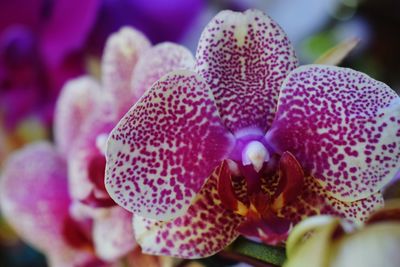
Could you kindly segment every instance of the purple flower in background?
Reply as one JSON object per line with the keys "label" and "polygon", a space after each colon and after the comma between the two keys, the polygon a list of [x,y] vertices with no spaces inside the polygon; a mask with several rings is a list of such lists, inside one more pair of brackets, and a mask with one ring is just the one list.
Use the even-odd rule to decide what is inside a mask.
{"label": "purple flower in background", "polygon": [[190,27],[192,23],[203,10],[204,2],[200,0],[194,0],[186,1],[182,0],[132,1],[89,0],[84,2],[63,0],[57,1],[35,0],[27,2],[19,0],[15,1],[8,0],[0,2],[0,115],[8,130],[13,130],[21,121],[31,116],[39,117],[46,126],[51,126],[55,101],[62,86],[69,79],[84,73],[86,57],[90,54],[100,56],[107,37],[124,25],[131,25],[143,31],[155,43],[168,40],[173,41],[179,40]]}
{"label": "purple flower in background", "polygon": [[157,43],[165,41],[178,42],[185,36],[188,31],[191,31],[194,23],[206,8],[206,1],[202,0],[157,0],[153,1],[141,0],[103,0],[101,4],[96,22],[88,42],[88,47],[90,51],[100,52],[102,48],[95,44],[103,44],[110,33],[117,31],[123,25],[129,25],[135,27],[146,35],[152,43]]}
{"label": "purple flower in background", "polygon": [[144,252],[188,258],[204,257],[220,251],[240,234],[259,237],[266,243],[278,243],[286,238],[292,223],[297,223],[302,217],[319,213],[339,215],[355,221],[362,221],[367,213],[382,203],[381,188],[393,177],[400,164],[400,97],[387,86],[361,73],[348,69],[319,65],[297,67],[297,58],[284,32],[276,23],[259,11],[250,10],[242,14],[223,10],[208,25],[200,38],[194,71],[175,71],[161,78],[124,117],[110,135],[107,146],[106,187],[112,198],[120,205],[134,213],[134,226],[136,237]]}
{"label": "purple flower in background", "polygon": [[84,69],[84,63],[81,50],[86,41],[86,37],[90,31],[95,20],[99,3],[95,0],[90,0],[83,3],[75,1],[18,1],[2,1],[0,5],[1,14],[0,26],[0,113],[7,128],[11,130],[23,119],[32,115],[38,116],[47,124],[51,122],[53,107],[60,88],[67,79],[82,73]]}

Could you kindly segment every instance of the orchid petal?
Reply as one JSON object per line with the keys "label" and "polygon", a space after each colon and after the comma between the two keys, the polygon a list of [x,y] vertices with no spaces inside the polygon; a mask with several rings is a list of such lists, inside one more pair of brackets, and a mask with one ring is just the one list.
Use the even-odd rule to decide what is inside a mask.
{"label": "orchid petal", "polygon": [[211,21],[203,32],[198,47],[196,69],[206,80],[213,92],[219,112],[224,123],[232,132],[248,127],[255,126],[265,130],[269,128],[273,120],[278,98],[279,89],[283,81],[289,72],[297,67],[298,63],[292,47],[286,35],[277,23],[260,11],[254,10],[248,10],[243,13],[228,11],[222,11]]}
{"label": "orchid petal", "polygon": [[184,214],[195,196],[200,190],[208,177],[228,153],[232,144],[232,137],[223,127],[216,108],[213,102],[212,95],[207,86],[197,74],[187,71],[176,71],[165,76],[154,85],[124,117],[112,131],[107,146],[106,188],[112,198],[121,206],[141,216],[162,220],[169,220]]}
{"label": "orchid petal", "polygon": [[62,154],[68,155],[72,146],[80,132],[83,123],[96,107],[100,90],[100,86],[97,81],[88,76],[84,76],[70,81],[66,84],[62,90],[56,106],[55,117],[54,135],[57,146]]}
{"label": "orchid petal", "polygon": [[120,207],[114,207],[109,209],[100,217],[95,219],[93,232],[96,254],[102,259],[108,261],[115,261],[129,252],[133,250],[136,245],[132,228],[132,214]]}
{"label": "orchid petal", "polygon": [[146,90],[150,89],[153,84],[166,74],[172,71],[181,69],[185,69],[189,70],[194,68],[194,58],[190,51],[184,47],[173,43],[166,42],[157,45],[144,52],[139,59],[132,75],[132,88],[134,97],[132,101],[138,100]]}
{"label": "orchid petal", "polygon": [[55,252],[64,249],[66,245],[62,237],[62,233],[64,225],[64,221],[68,216],[68,209],[70,202],[67,187],[67,173],[65,163],[49,143],[43,142],[37,144],[31,145],[13,154],[6,163],[2,174],[0,188],[0,202],[3,214],[8,221],[23,239],[43,251],[51,251]]}
{"label": "orchid petal", "polygon": [[354,201],[362,199],[377,192],[393,177],[400,166],[400,97],[386,85],[354,70],[330,66],[314,65],[300,67],[291,73],[283,84],[279,101],[277,115],[272,127],[266,138],[278,153],[289,151],[294,154],[301,164],[304,170],[317,178],[322,187],[333,196],[344,201]]}
{"label": "orchid petal", "polygon": [[[314,267],[329,266],[329,262],[330,250],[333,237],[337,229],[341,229],[340,220],[334,219],[329,221],[324,225],[319,226],[314,229],[313,234],[300,245],[297,245],[288,255],[289,257],[283,266],[286,267]],[[303,228],[308,221],[306,220],[297,226]],[[313,255],[313,259],[310,261],[310,255]],[[296,231],[296,227],[295,229],[292,231]],[[314,218],[309,219],[313,220]],[[289,235],[289,239],[291,238]]]}
{"label": "orchid petal", "polygon": [[289,152],[284,152],[281,157],[279,163],[279,181],[275,192],[273,197],[274,199],[272,206],[273,209],[279,209],[284,206],[287,205],[295,200],[298,193],[302,190],[304,183],[304,173],[300,165],[293,155]]}
{"label": "orchid petal", "polygon": [[[106,191],[104,183],[105,166],[106,162],[104,152],[98,143],[100,138],[106,139],[109,133],[115,125],[114,116],[109,116],[100,110],[96,110],[86,121],[81,127],[82,129],[80,135],[76,137],[74,145],[72,146],[70,155],[68,158],[68,178],[70,191],[72,198],[83,201],[89,199],[91,194],[93,199],[103,199],[111,201]],[[89,204],[96,204],[94,203],[86,203]]]}
{"label": "orchid petal", "polygon": [[316,229],[323,227],[329,226],[331,224],[339,224],[339,219],[332,216],[318,215],[320,216],[314,216],[307,218],[299,223],[294,227],[290,233],[289,237],[287,238],[285,246],[286,250],[286,254],[289,259],[293,256],[294,251],[304,242],[306,237],[312,232]]}
{"label": "orchid petal", "polygon": [[111,94],[118,114],[122,116],[132,105],[134,103],[131,88],[132,73],[139,59],[140,55],[150,47],[150,41],[140,32],[128,27],[124,27],[109,37],[106,44],[103,56],[102,67],[101,65],[102,71],[103,84],[106,91]]}
{"label": "orchid petal", "polygon": [[230,211],[225,208],[218,192],[218,176],[228,172],[221,170],[228,167],[226,164],[221,164],[210,177],[187,212],[182,216],[168,222],[163,222],[136,216],[134,216],[133,224],[137,242],[141,245],[143,252],[149,254],[174,256],[182,258],[197,258],[206,257],[214,254],[221,250],[231,243],[239,234],[236,229],[243,220],[243,217]]}
{"label": "orchid petal", "polygon": [[381,192],[375,193],[366,198],[351,202],[344,202],[331,196],[330,193],[319,184],[314,177],[307,176],[309,177],[305,177],[305,183],[302,191],[295,201],[291,202],[290,205],[284,206],[279,212],[280,215],[286,218],[291,218],[293,222],[297,223],[304,218],[315,215],[323,214],[324,215],[332,215],[346,218],[355,222],[361,222],[365,220],[370,213],[383,205],[383,198]]}
{"label": "orchid petal", "polygon": [[226,209],[232,211],[239,214],[243,213],[248,210],[244,203],[239,200],[239,197],[235,191],[235,188],[233,184],[234,178],[230,169],[230,166],[232,166],[232,162],[228,162],[231,160],[227,160],[222,162],[222,166],[220,166],[219,171],[218,178],[219,176],[217,189],[222,203],[220,204]]}

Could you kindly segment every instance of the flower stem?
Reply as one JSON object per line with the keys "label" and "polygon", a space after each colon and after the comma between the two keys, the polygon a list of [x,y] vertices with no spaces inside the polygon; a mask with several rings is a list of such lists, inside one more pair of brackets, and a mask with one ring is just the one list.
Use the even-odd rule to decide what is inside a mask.
{"label": "flower stem", "polygon": [[234,252],[235,251],[224,250],[217,254],[220,256],[220,257],[229,260],[233,260],[239,262],[245,263],[255,267],[279,267],[279,266],[269,263],[264,262],[254,258],[246,256],[245,255]]}
{"label": "flower stem", "polygon": [[[229,246],[227,250],[226,250],[219,254],[223,257],[230,257],[230,259],[236,260],[248,263],[257,266],[269,267],[272,266],[281,266],[284,262],[286,258],[285,250],[283,247],[271,246],[260,243],[254,242],[244,238],[240,237],[233,244]],[[248,262],[250,259],[252,262]]]}

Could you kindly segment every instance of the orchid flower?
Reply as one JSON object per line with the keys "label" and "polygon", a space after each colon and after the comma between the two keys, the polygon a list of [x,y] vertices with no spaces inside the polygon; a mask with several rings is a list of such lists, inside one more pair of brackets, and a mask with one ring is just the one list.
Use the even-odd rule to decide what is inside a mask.
{"label": "orchid flower", "polygon": [[284,241],[292,225],[306,216],[318,214],[334,214],[356,221],[362,221],[369,212],[382,204],[381,188],[393,177],[400,164],[400,97],[387,86],[355,70],[329,66],[313,65],[300,67],[289,41],[282,29],[271,19],[260,11],[250,10],[243,13],[222,11],[206,27],[200,39],[194,70],[176,71],[169,73],[156,82],[130,110],[112,131],[107,142],[106,189],[116,203],[135,214],[133,223],[136,237],[144,252],[188,258],[206,257],[220,251],[240,234],[261,238],[265,243],[276,244]]}
{"label": "orchid flower", "polygon": [[[69,194],[66,162],[53,145],[47,142],[38,142],[16,152],[6,161],[0,182],[0,201],[2,213],[21,238],[42,252],[47,256],[49,266],[60,267],[103,267],[142,266],[137,264],[144,262],[150,267],[171,266],[170,259],[142,255],[139,248],[133,249],[135,245],[130,222],[132,216],[121,208],[109,209],[110,217],[103,213],[104,219],[89,217],[83,210],[83,206],[78,202],[72,200]],[[129,247],[129,255],[124,258],[115,259],[115,254],[127,253],[126,247]],[[110,231],[115,228],[122,232]],[[127,217],[126,221],[120,217]]]}
{"label": "orchid flower", "polygon": [[181,46],[171,43],[162,43],[152,47],[148,39],[141,32],[125,27],[108,38],[103,57],[101,82],[87,76],[70,81],[63,89],[57,104],[55,119],[55,137],[57,146],[60,152],[67,156],[68,168],[68,175],[71,197],[86,207],[81,211],[84,216],[89,215],[94,218],[94,242],[97,255],[106,261],[115,261],[130,252],[135,246],[131,224],[132,214],[118,206],[109,196],[104,186],[105,160],[104,147],[107,136],[123,115],[141,96],[143,92],[163,75],[175,69],[192,68],[194,60],[190,52]]}
{"label": "orchid flower", "polygon": [[[105,137],[116,124],[124,110],[138,99],[145,89],[167,72],[177,68],[191,68],[194,61],[191,54],[183,47],[170,43],[165,43],[152,47],[144,35],[132,28],[124,28],[111,36],[107,44],[104,55],[102,84],[90,76],[84,76],[68,82],[63,89],[57,103],[54,128],[55,144],[37,145],[20,152],[23,155],[18,164],[36,164],[37,171],[31,171],[26,178],[13,179],[19,172],[17,164],[7,164],[7,170],[4,174],[2,191],[9,192],[3,196],[6,214],[10,222],[28,241],[34,238],[33,234],[26,234],[27,230],[35,234],[34,229],[42,225],[60,224],[70,232],[70,221],[64,223],[64,217],[74,221],[89,222],[90,226],[85,228],[85,234],[90,242],[90,255],[98,261],[110,264],[119,264],[122,260],[135,262],[147,261],[152,266],[169,266],[164,258],[155,260],[151,257],[142,255],[135,241],[131,224],[132,214],[117,205],[109,198],[104,186],[104,177],[105,159],[103,146]],[[21,201],[13,193],[13,188],[21,187],[26,194],[24,179],[37,180],[37,187],[46,192],[52,185],[47,186],[48,180],[54,177],[51,163],[56,158],[63,166],[56,168],[63,179],[63,184],[56,185],[68,196],[67,204],[58,207],[64,203],[57,200],[58,195],[51,199],[43,199],[42,194],[24,195]],[[62,216],[55,213],[47,220],[46,210],[40,214],[35,211],[18,210],[23,208],[23,201],[34,203],[41,201],[58,209]],[[35,246],[50,255],[63,255],[63,250],[42,245],[39,241],[32,241]],[[15,220],[18,211],[18,216],[31,216],[30,223],[22,224]],[[51,233],[51,238],[64,240],[58,233]],[[133,253],[138,255],[134,260],[127,256]],[[46,146],[45,152],[35,147]],[[72,267],[75,262],[65,259]],[[43,159],[42,165],[36,163]],[[11,207],[6,203],[14,203]],[[66,238],[70,236],[68,231]]]}
{"label": "orchid flower", "polygon": [[397,200],[386,203],[384,208],[380,209],[372,214],[363,227],[357,227],[337,218],[326,216],[319,216],[311,217],[303,221],[296,226],[288,239],[287,246],[287,252],[288,258],[284,265],[286,267],[294,266],[299,267],[305,266],[310,267],[339,267],[362,266],[368,267],[377,266],[385,266],[392,267],[399,266],[400,262],[398,251],[400,244],[400,202]]}
{"label": "orchid flower", "polygon": [[107,266],[101,261],[93,254],[93,243],[90,236],[91,221],[86,219],[78,220],[72,216],[69,211],[72,202],[68,192],[67,181],[67,168],[65,162],[52,145],[46,142],[33,144],[15,153],[6,161],[4,170],[2,174],[0,188],[0,202],[2,212],[6,219],[23,239],[46,254],[48,258],[50,266],[93,266],[96,262],[98,266]]}
{"label": "orchid flower", "polygon": [[193,59],[191,53],[183,47],[172,43],[162,43],[153,47],[144,35],[137,31],[128,28],[124,28],[112,35],[108,40],[103,57],[102,72],[102,84],[89,77],[84,77],[69,82],[62,92],[57,106],[55,124],[56,142],[61,152],[67,155],[68,160],[70,185],[73,198],[92,206],[105,207],[115,205],[115,202],[111,200],[104,187],[104,176],[105,162],[104,149],[106,138],[111,130],[130,107],[140,98],[144,91],[148,88],[163,75],[175,69],[193,68]]}

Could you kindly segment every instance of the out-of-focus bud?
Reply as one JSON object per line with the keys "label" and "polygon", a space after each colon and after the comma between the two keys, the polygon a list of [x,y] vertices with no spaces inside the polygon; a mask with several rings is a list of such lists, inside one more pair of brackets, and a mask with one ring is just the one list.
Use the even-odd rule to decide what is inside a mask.
{"label": "out-of-focus bud", "polygon": [[287,254],[288,258],[283,267],[359,267],[373,267],[377,266],[394,267],[400,266],[400,255],[399,251],[400,243],[400,199],[389,201],[383,208],[372,214],[363,226],[355,226],[345,221],[333,217],[323,216],[312,217],[303,221],[294,228],[287,242]]}

